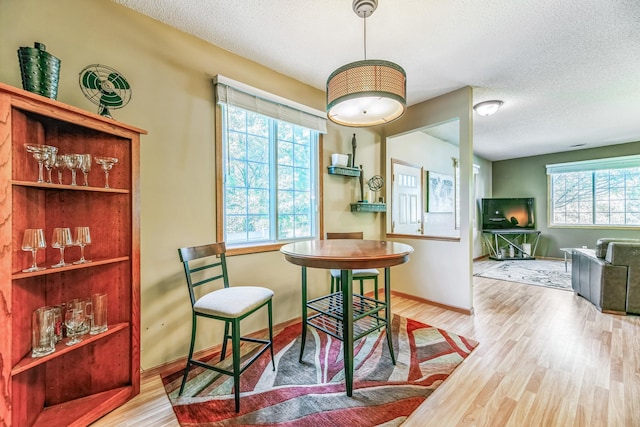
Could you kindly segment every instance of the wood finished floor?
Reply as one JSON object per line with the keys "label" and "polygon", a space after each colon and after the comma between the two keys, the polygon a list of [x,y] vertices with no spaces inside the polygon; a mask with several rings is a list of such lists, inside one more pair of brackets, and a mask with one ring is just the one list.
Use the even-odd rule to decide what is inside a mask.
{"label": "wood finished floor", "polygon": [[[640,317],[602,314],[584,299],[570,292],[496,280],[474,277],[474,295],[475,315],[468,316],[396,296],[392,298],[393,312],[479,341],[480,345],[428,399],[409,418],[403,426],[492,426],[566,426],[621,427],[640,426]],[[94,423],[94,426],[178,426],[159,377],[143,375],[141,395]]]}

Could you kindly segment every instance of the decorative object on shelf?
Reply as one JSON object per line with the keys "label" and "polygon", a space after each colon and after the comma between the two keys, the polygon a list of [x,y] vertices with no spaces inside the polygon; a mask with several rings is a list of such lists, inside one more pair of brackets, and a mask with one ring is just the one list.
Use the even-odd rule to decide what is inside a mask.
{"label": "decorative object on shelf", "polygon": [[348,166],[353,167],[355,167],[356,151],[357,145],[356,136],[354,132],[351,143],[352,147],[352,155],[349,162]]}
{"label": "decorative object on shelf", "polygon": [[84,68],[80,73],[79,77],[80,87],[83,93],[90,101],[99,106],[98,114],[106,117],[113,118],[109,112],[109,108],[116,109],[124,107],[131,100],[131,89],[129,84],[125,78],[116,70],[108,66],[97,64],[92,64]]}
{"label": "decorative object on shelf", "polygon": [[92,260],[86,260],[84,256],[84,250],[85,246],[92,244],[89,227],[82,226],[80,227],[75,227],[75,238],[74,245],[81,247],[81,258],[72,264],[79,264],[88,263]]}
{"label": "decorative object on shelf", "polygon": [[348,161],[349,163],[349,156],[345,154],[344,154],[335,153],[331,155],[331,162],[332,162],[331,166],[345,167],[349,167]]}
{"label": "decorative object on shelf", "polygon": [[88,186],[88,174],[91,170],[92,158],[91,154],[83,154],[81,155],[80,156],[80,163],[79,168],[83,173],[84,177],[84,181],[83,186]]}
{"label": "decorative object on shelf", "polygon": [[26,229],[24,233],[22,247],[22,251],[30,251],[32,254],[32,265],[28,268],[21,271],[26,272],[33,272],[47,269],[44,267],[37,267],[37,250],[46,248],[46,241],[44,235],[43,229]]}
{"label": "decorative object on shelf", "polygon": [[77,185],[76,177],[77,175],[77,170],[80,166],[81,158],[81,154],[65,154],[64,159],[65,167],[71,171],[71,177],[72,175],[71,183],[72,187]]}
{"label": "decorative object on shelf", "polygon": [[18,50],[18,56],[21,73],[22,85],[25,90],[53,99],[57,98],[60,67],[61,61],[57,58],[46,51],[46,47],[44,43],[35,42],[33,48],[29,47],[20,47]]}
{"label": "decorative object on shelf", "polygon": [[110,188],[109,183],[109,172],[114,165],[118,163],[118,158],[109,157],[95,156],[95,163],[100,165],[105,174],[105,184],[104,188]]}
{"label": "decorative object on shelf", "polygon": [[364,202],[365,200],[364,188],[363,169],[362,165],[360,165],[360,169],[359,180],[360,189],[361,199],[360,198],[359,202]]}
{"label": "decorative object on shelf", "polygon": [[485,101],[474,105],[473,108],[479,115],[486,116],[492,115],[496,113],[503,104],[503,101],[497,100],[488,100],[490,101]]}
{"label": "decorative object on shelf", "polygon": [[74,345],[82,341],[80,337],[80,331],[85,320],[85,314],[84,307],[81,306],[79,300],[74,300],[67,303],[65,314],[65,323],[67,330],[67,336],[71,339],[65,344],[68,346]]}
{"label": "decorative object on shelf", "polygon": [[99,334],[108,330],[107,317],[107,293],[101,293],[99,294],[93,294],[91,299],[92,303],[93,311],[91,321],[90,335],[94,335]]}
{"label": "decorative object on shelf", "polygon": [[369,203],[375,203],[377,198],[377,192],[381,190],[384,184],[384,179],[379,175],[374,175],[368,180],[367,185],[370,191],[369,198]]}
{"label": "decorative object on shelf", "polygon": [[366,20],[375,10],[378,4],[378,0],[354,0],[352,4],[353,11],[364,20],[364,60],[350,63],[336,69],[329,77],[326,84],[327,102],[327,115],[330,120],[341,125],[356,127],[373,126],[391,122],[402,116],[406,109],[406,74],[403,68],[393,62],[382,60],[367,60],[366,55]]}
{"label": "decorative object on shelf", "polygon": [[50,156],[54,148],[57,153],[57,148],[48,145],[36,144],[24,144],[27,152],[31,153],[38,164],[38,177],[37,182],[41,183],[44,182],[43,167],[45,162]]}
{"label": "decorative object on shelf", "polygon": [[61,267],[72,265],[65,262],[64,258],[64,254],[65,248],[73,245],[70,228],[54,228],[53,233],[51,247],[54,248],[58,248],[60,251],[60,261],[56,264],[52,265],[52,268],[56,268]]}
{"label": "decorative object on shelf", "polygon": [[56,339],[54,331],[55,323],[54,311],[52,307],[43,306],[35,310],[32,315],[32,352],[31,356],[34,358],[45,356],[54,352]]}
{"label": "decorative object on shelf", "polygon": [[429,171],[427,171],[427,202],[426,211],[430,213],[454,213],[454,196],[455,198],[453,176]]}
{"label": "decorative object on shelf", "polygon": [[44,161],[44,166],[47,172],[47,178],[46,183],[52,183],[52,170],[55,166],[57,159],[57,154],[58,148],[53,146],[49,146],[49,152],[47,156]]}

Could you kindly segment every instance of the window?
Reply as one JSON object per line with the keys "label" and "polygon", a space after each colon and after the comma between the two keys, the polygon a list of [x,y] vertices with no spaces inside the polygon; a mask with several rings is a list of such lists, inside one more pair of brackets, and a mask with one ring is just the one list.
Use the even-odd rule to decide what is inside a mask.
{"label": "window", "polygon": [[[324,121],[316,122],[305,113],[301,116],[306,120],[298,120],[299,111],[248,93],[248,91],[239,91],[237,87],[224,84],[217,80],[216,85],[220,116],[219,126],[218,171],[218,222],[217,239],[225,241],[229,248],[256,248],[248,251],[273,250],[274,246],[288,241],[317,238],[320,234],[319,183],[319,135]],[[293,121],[282,120],[282,116]]]}
{"label": "window", "polygon": [[549,193],[550,216],[550,225],[589,226],[640,226],[640,156],[626,156],[613,158],[551,165],[547,165],[547,173],[550,178]]}

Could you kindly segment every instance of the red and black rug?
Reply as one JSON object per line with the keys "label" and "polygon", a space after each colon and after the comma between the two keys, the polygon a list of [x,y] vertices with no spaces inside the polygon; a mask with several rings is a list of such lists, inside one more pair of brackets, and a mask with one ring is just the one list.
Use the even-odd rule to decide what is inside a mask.
{"label": "red and black rug", "polygon": [[[273,371],[268,351],[241,375],[241,406],[239,414],[234,411],[233,379],[202,368],[192,368],[183,396],[177,397],[183,373],[182,369],[162,377],[165,388],[181,426],[354,426],[399,425],[438,387],[478,344],[472,340],[396,315],[392,323],[396,364],[392,365],[384,332],[371,334],[356,342],[354,349],[354,389],[352,397],[346,397],[342,356],[342,342],[309,327],[303,362],[299,362],[301,324],[297,323],[281,330],[274,338],[276,371]],[[209,356],[215,360],[219,360],[219,353]]]}

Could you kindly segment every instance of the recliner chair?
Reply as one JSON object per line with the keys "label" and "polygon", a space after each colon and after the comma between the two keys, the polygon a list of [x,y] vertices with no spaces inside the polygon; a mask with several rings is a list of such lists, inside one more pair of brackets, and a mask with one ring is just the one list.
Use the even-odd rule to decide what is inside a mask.
{"label": "recliner chair", "polygon": [[596,249],[574,249],[572,256],[572,287],[574,291],[594,304],[600,311],[621,314],[627,313],[640,314],[640,239],[614,239],[608,238],[597,240]]}

